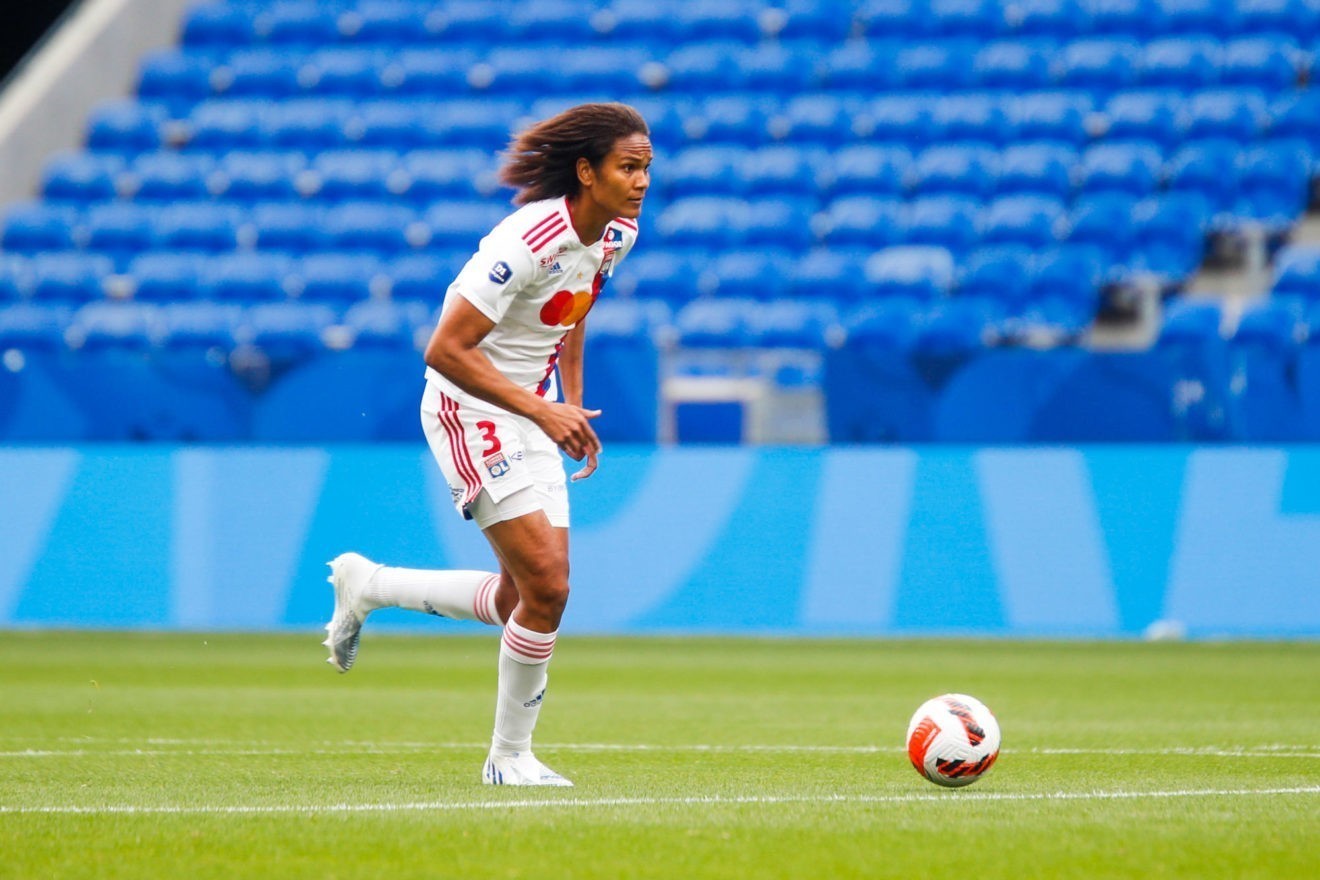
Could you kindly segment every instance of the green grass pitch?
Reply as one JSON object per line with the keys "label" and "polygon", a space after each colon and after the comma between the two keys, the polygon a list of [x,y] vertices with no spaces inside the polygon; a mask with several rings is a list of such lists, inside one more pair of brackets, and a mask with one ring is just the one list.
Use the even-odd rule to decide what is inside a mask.
{"label": "green grass pitch", "polygon": [[[1272,878],[1320,876],[1320,643],[1156,643],[1009,641],[562,638],[538,735],[538,755],[577,783],[571,790],[492,789],[478,783],[492,716],[497,638],[386,635],[367,628],[357,669],[342,677],[325,665],[318,635],[256,635],[0,632],[0,877],[9,878],[646,878],[1103,877]],[[950,690],[974,694],[997,712],[1005,744],[995,771],[968,789],[941,790],[917,776],[901,747],[908,717],[924,699]]]}

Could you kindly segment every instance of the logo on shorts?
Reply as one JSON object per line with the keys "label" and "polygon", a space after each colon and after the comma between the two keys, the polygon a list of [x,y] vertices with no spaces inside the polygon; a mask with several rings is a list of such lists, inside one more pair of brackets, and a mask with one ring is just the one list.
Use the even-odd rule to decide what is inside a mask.
{"label": "logo on shorts", "polygon": [[509,471],[510,465],[503,454],[498,452],[483,459],[483,463],[493,478],[501,477]]}
{"label": "logo on shorts", "polygon": [[508,264],[503,261],[497,261],[491,268],[488,276],[492,282],[501,285],[505,284],[511,278],[511,270]]}

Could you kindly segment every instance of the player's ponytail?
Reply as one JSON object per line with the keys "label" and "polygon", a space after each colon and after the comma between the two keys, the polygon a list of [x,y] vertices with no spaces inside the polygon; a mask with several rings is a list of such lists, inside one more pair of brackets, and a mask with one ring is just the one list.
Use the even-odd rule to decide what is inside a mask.
{"label": "player's ponytail", "polygon": [[577,106],[531,126],[515,135],[505,153],[505,161],[499,172],[500,181],[519,190],[514,200],[519,205],[550,198],[576,195],[580,187],[576,167],[578,158],[585,158],[594,167],[598,167],[618,139],[634,134],[650,135],[647,124],[638,111],[623,103],[590,103]]}

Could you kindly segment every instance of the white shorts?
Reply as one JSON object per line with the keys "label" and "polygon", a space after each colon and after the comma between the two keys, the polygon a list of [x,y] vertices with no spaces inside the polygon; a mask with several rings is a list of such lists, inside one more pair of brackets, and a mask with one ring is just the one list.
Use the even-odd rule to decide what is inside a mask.
{"label": "white shorts", "polygon": [[566,477],[560,450],[533,422],[460,391],[446,392],[432,382],[427,382],[421,404],[421,422],[429,446],[448,483],[455,507],[465,518],[474,519],[481,528],[542,509],[553,526],[567,528],[569,523]]}

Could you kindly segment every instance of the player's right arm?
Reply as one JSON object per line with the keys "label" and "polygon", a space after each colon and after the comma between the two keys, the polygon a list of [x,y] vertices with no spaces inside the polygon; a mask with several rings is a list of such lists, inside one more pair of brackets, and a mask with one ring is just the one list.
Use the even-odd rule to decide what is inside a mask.
{"label": "player's right arm", "polygon": [[458,296],[445,310],[429,341],[424,355],[427,365],[466,392],[533,421],[558,445],[575,460],[598,453],[602,446],[588,420],[600,414],[598,410],[586,410],[579,406],[548,401],[511,381],[499,371],[479,348],[479,344],[496,324],[466,299]]}

